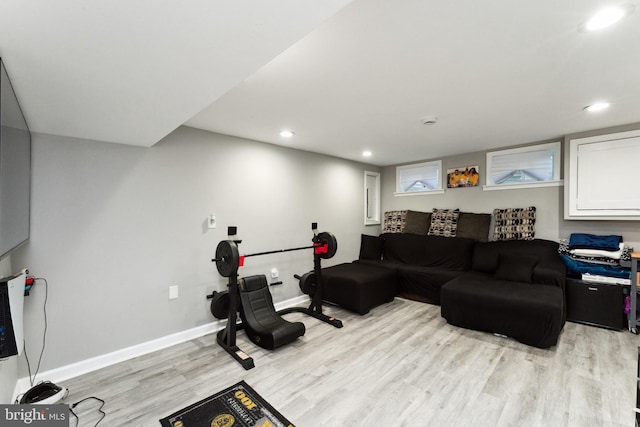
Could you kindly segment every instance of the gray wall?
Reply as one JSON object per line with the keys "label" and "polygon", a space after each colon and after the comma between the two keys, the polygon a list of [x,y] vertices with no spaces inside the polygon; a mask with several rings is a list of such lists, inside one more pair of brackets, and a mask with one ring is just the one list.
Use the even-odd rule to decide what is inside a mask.
{"label": "gray wall", "polygon": [[[640,221],[564,221],[563,216],[564,187],[553,187],[490,191],[483,191],[482,187],[446,189],[444,194],[434,195],[395,196],[396,165],[383,168],[381,191],[382,212],[407,209],[422,211],[429,211],[434,208],[460,208],[463,212],[490,213],[496,208],[536,207],[536,237],[553,240],[568,238],[571,233],[578,232],[597,234],[621,234],[626,243],[640,250]],[[448,169],[479,165],[480,169],[480,183],[485,184],[486,160],[486,151],[442,158],[443,174]]]}
{"label": "gray wall", "polygon": [[[47,345],[41,370],[52,369],[212,322],[205,294],[227,287],[211,260],[218,242],[225,239],[227,225],[238,225],[242,254],[310,244],[310,222],[318,221],[320,230],[333,231],[339,242],[338,254],[323,266],[349,261],[357,257],[361,233],[378,235],[380,226],[363,227],[363,171],[380,168],[339,159],[182,127],[150,149],[39,134],[33,136],[33,175],[31,240],[11,256],[11,264],[17,268],[28,267],[32,274],[49,280]],[[537,206],[537,237],[556,239],[576,231],[623,234],[625,241],[640,242],[639,222],[607,221],[562,221],[563,187],[483,192],[481,188],[448,189],[443,195],[395,197],[395,165],[382,169],[381,202],[383,211],[397,209],[429,210],[433,208],[457,207],[470,212],[490,212],[497,207]],[[312,255],[303,251],[250,258],[240,274],[266,274],[276,266],[285,285],[271,288],[276,303],[301,295],[292,274],[312,270]],[[44,288],[40,280],[25,303],[25,334],[31,359],[36,361],[42,343]],[[10,400],[18,373],[16,358],[0,363],[0,403]],[[485,170],[485,151],[443,158],[443,169],[479,164],[481,176]],[[210,213],[216,213],[218,229],[208,231],[205,220]],[[180,298],[168,301],[168,287],[179,285]],[[8,260],[2,260],[0,271],[12,272]]]}
{"label": "gray wall", "polygon": [[[150,149],[38,134],[33,139],[32,239],[12,256],[14,265],[27,266],[33,275],[46,278],[49,285],[47,346],[41,367],[44,371],[213,322],[205,295],[226,288],[226,279],[220,276],[211,260],[218,242],[226,239],[228,225],[238,225],[241,254],[311,244],[311,222],[318,222],[320,231],[332,231],[338,240],[338,254],[322,266],[353,260],[358,254],[361,233],[373,229],[363,225],[363,171],[379,168],[312,153],[181,127]],[[246,259],[248,265],[241,269],[240,275],[267,274],[276,266],[285,285],[271,288],[275,303],[301,295],[293,275],[313,269],[312,251],[308,250]],[[26,337],[30,355],[37,356],[42,342],[44,289],[39,281],[25,306]],[[206,229],[206,219],[211,212],[217,216],[217,230]],[[168,288],[178,284],[180,298],[169,301]]]}
{"label": "gray wall", "polygon": [[[10,403],[11,399],[18,377],[18,357],[14,356],[0,361],[0,404]],[[7,277],[12,274],[10,257],[8,256],[0,260],[0,277]]]}
{"label": "gray wall", "polygon": [[557,240],[560,220],[559,211],[561,204],[563,191],[562,187],[491,191],[483,191],[481,184],[485,183],[486,160],[486,151],[448,157],[442,159],[443,176],[447,170],[468,166],[479,166],[480,176],[480,183],[478,187],[445,189],[445,194],[404,196],[395,196],[395,166],[384,167],[382,174],[382,211],[409,209],[421,211],[429,211],[434,208],[460,208],[463,212],[490,213],[496,208],[503,208],[536,206],[536,237]]}

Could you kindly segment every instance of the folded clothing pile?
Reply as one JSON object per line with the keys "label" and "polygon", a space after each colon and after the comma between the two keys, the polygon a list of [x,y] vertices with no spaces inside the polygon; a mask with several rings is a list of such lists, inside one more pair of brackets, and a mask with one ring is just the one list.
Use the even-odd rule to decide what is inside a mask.
{"label": "folded clothing pile", "polygon": [[628,284],[630,280],[630,270],[629,265],[631,258],[630,254],[634,249],[624,245],[622,236],[614,235],[608,235],[604,236],[580,233],[573,233],[568,239],[561,239],[558,251],[570,275],[578,277],[586,281],[605,283],[613,283]]}

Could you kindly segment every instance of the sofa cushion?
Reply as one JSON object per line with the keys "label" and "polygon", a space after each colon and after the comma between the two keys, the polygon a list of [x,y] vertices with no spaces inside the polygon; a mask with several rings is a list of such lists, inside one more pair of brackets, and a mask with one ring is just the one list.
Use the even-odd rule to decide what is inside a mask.
{"label": "sofa cushion", "polygon": [[373,236],[362,234],[361,237],[361,244],[360,248],[359,259],[363,260],[364,259],[379,260],[382,258],[383,248],[383,240],[377,236]]}
{"label": "sofa cushion", "polygon": [[533,271],[532,282],[538,284],[545,284],[564,287],[564,283],[566,272],[564,265],[557,251],[559,246],[557,242],[540,239],[536,239],[528,241],[515,241],[517,240],[506,241],[478,242],[473,249],[472,270],[493,275],[497,269],[499,264],[499,259],[501,254],[515,254],[518,256],[529,256],[538,258],[538,262],[535,266]]}
{"label": "sofa cushion", "polygon": [[534,206],[526,208],[495,209],[493,213],[494,221],[493,240],[497,241],[504,240],[533,240],[535,236],[536,209]]}
{"label": "sofa cushion", "polygon": [[384,253],[383,257],[385,261],[400,263],[417,266],[439,267],[462,271],[470,269],[475,240],[463,238],[453,238],[437,236],[423,236],[412,234],[392,234],[383,234],[384,244]]}
{"label": "sofa cushion", "polygon": [[532,283],[533,272],[534,268],[538,262],[538,258],[533,256],[527,256],[509,253],[501,253],[499,256],[498,266],[495,272],[494,277],[497,279],[504,280],[527,283]]}
{"label": "sofa cushion", "polygon": [[431,215],[431,220],[428,235],[435,236],[452,237],[456,236],[459,213],[460,213],[459,209],[436,209],[434,208]]}
{"label": "sofa cushion", "polygon": [[485,242],[489,240],[489,234],[492,215],[490,214],[478,214],[474,213],[460,212],[458,219],[456,237],[470,238],[478,241]]}
{"label": "sofa cushion", "polygon": [[406,216],[407,210],[401,210],[399,211],[389,211],[384,213],[384,219],[382,233],[402,233],[406,222]]}
{"label": "sofa cushion", "polygon": [[406,221],[403,233],[410,233],[422,235],[426,235],[428,233],[431,221],[431,212],[423,212],[408,210],[406,214]]}
{"label": "sofa cushion", "polygon": [[441,289],[444,284],[466,272],[436,267],[428,267],[404,265],[397,269],[398,287],[398,291],[400,295],[406,298],[434,304],[440,304],[440,299]]}

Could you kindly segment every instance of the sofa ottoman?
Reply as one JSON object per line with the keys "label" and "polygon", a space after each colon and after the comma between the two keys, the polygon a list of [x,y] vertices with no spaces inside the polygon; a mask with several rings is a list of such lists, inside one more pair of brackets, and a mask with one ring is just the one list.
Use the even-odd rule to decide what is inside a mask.
{"label": "sofa ottoman", "polygon": [[333,303],[362,315],[368,313],[370,309],[393,300],[397,292],[396,285],[396,271],[392,269],[356,263],[345,263],[322,269],[322,284],[323,300]]}
{"label": "sofa ottoman", "polygon": [[452,280],[441,288],[441,314],[450,324],[460,327],[505,335],[525,344],[541,348],[547,348],[556,345],[564,323],[564,297],[562,288],[548,285],[537,285],[497,279],[493,277],[476,273],[466,273]]}

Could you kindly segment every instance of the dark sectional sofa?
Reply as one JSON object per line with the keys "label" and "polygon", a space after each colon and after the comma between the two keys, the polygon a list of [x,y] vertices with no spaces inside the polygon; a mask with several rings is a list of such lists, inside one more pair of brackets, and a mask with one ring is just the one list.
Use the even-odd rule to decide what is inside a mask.
{"label": "dark sectional sofa", "polygon": [[408,233],[391,233],[378,236],[362,236],[360,256],[356,261],[322,269],[324,299],[363,314],[378,305],[392,300],[395,295],[441,305],[441,314],[451,325],[505,335],[532,346],[546,348],[556,344],[565,321],[565,299],[564,295],[565,267],[557,252],[558,243],[546,240],[478,241],[472,238],[431,236]]}

